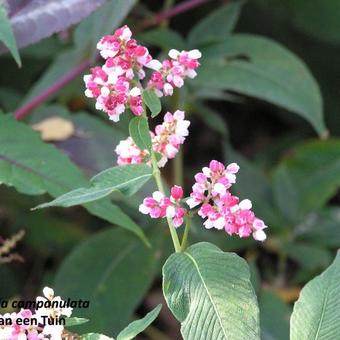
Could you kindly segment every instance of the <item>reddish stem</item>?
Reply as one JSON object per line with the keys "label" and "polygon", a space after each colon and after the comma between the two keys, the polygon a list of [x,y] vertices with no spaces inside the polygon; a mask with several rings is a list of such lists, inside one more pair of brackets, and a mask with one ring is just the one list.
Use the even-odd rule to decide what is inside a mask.
{"label": "reddish stem", "polygon": [[165,20],[178,15],[196,7],[197,7],[211,0],[187,0],[167,10],[163,11],[156,15],[151,19],[147,19],[142,25],[143,28],[158,24]]}
{"label": "reddish stem", "polygon": [[44,102],[51,96],[63,88],[69,83],[76,78],[83,72],[91,66],[91,60],[86,60],[59,79],[53,84],[30,101],[14,112],[15,118],[19,120],[23,118],[33,110]]}
{"label": "reddish stem", "polygon": [[[57,92],[63,88],[69,83],[75,79],[87,69],[91,66],[91,60],[85,60],[84,62],[73,69],[68,73],[63,76],[59,79],[53,84],[30,101],[24,105],[14,112],[14,117],[18,120],[22,119],[32,111],[43,103],[50,97]],[[161,12],[155,16],[152,20],[146,20],[142,25],[143,28],[159,24],[164,20],[178,15],[209,1],[210,0],[188,0],[177,5],[172,8],[165,11]]]}

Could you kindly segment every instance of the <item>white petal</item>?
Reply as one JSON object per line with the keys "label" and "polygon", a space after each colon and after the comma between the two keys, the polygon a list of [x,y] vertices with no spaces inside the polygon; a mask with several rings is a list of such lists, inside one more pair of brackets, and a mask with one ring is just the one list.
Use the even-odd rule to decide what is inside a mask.
{"label": "white petal", "polygon": [[159,191],[155,191],[152,195],[152,196],[157,202],[161,202],[159,201],[165,196]]}
{"label": "white petal", "polygon": [[149,68],[157,71],[161,69],[162,67],[162,63],[159,61],[155,59],[152,60],[145,65],[145,66]]}
{"label": "white petal", "polygon": [[226,192],[226,190],[225,186],[221,183],[216,183],[213,188],[213,191],[221,195],[224,195]]}
{"label": "white petal", "polygon": [[46,298],[50,300],[52,300],[54,296],[54,290],[48,287],[46,287],[43,289],[43,293]]}
{"label": "white petal", "polygon": [[130,90],[130,95],[134,97],[137,96],[141,95],[141,90],[137,87],[135,87]]}
{"label": "white petal", "polygon": [[190,208],[191,209],[195,207],[201,203],[197,201],[194,198],[190,198],[186,200],[186,203]]}
{"label": "white petal", "polygon": [[87,89],[85,91],[85,96],[89,98],[93,98],[94,97],[91,90]]}
{"label": "white petal", "polygon": [[243,210],[250,210],[252,208],[252,204],[250,200],[249,199],[246,199],[242,200],[239,204],[240,209]]}
{"label": "white petal", "polygon": [[198,49],[195,49],[190,51],[189,50],[188,55],[189,57],[194,59],[198,59],[201,58],[202,54]]}
{"label": "white petal", "polygon": [[196,71],[192,69],[188,69],[186,72],[187,77],[189,77],[191,79],[195,78],[197,76],[197,72]]}
{"label": "white petal", "polygon": [[151,209],[147,207],[143,204],[140,204],[139,207],[139,211],[143,214],[149,214],[150,210]]}
{"label": "white petal", "polygon": [[240,168],[238,164],[236,163],[232,163],[227,166],[227,171],[229,171],[229,172],[234,174],[238,172]]}
{"label": "white petal", "polygon": [[207,177],[210,177],[211,175],[211,171],[208,167],[204,167],[202,170],[203,174]]}
{"label": "white petal", "polygon": [[179,51],[175,49],[171,49],[168,54],[170,58],[175,59],[177,59],[180,53]]}
{"label": "white petal", "polygon": [[220,230],[224,228],[225,224],[225,220],[224,217],[221,217],[219,218],[213,222],[213,225],[215,228]]}
{"label": "white petal", "polygon": [[171,205],[167,207],[166,212],[166,216],[170,218],[173,218],[175,216],[176,212],[175,208]]}
{"label": "white petal", "polygon": [[120,119],[119,114],[114,114],[116,115],[110,115],[109,118],[111,120],[114,122],[118,122]]}
{"label": "white petal", "polygon": [[173,88],[171,84],[167,83],[165,83],[163,88],[165,96],[166,95],[167,95],[171,96],[173,93]]}
{"label": "white petal", "polygon": [[83,78],[84,82],[86,83],[90,81],[92,77],[92,75],[88,74],[89,75],[84,75]]}
{"label": "white petal", "polygon": [[236,212],[240,209],[238,205],[237,204],[233,206],[230,208],[231,213],[235,213]]}
{"label": "white petal", "polygon": [[264,241],[267,237],[264,231],[262,230],[255,230],[257,231],[253,232],[253,236],[255,240],[262,241]]}
{"label": "white petal", "polygon": [[110,92],[109,88],[104,86],[104,87],[101,88],[101,94],[103,97],[107,97],[110,93]]}
{"label": "white petal", "polygon": [[178,151],[177,147],[176,149],[172,144],[167,144],[165,147],[165,149],[167,157],[171,159],[174,158]]}
{"label": "white petal", "polygon": [[204,223],[204,225],[206,229],[210,229],[214,227],[213,222],[212,221],[208,219],[208,221],[207,219]]}
{"label": "white petal", "polygon": [[168,160],[164,155],[157,163],[158,167],[162,168],[163,167],[164,167]]}

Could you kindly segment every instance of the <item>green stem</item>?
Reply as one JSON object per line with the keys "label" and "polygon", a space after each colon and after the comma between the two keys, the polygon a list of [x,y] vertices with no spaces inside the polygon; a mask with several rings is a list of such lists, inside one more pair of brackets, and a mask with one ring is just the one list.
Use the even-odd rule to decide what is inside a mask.
{"label": "green stem", "polygon": [[[165,193],[163,185],[160,174],[160,171],[157,164],[157,161],[155,153],[151,150],[151,159],[153,170],[153,175],[155,179],[158,189],[161,193],[165,195]],[[172,221],[171,218],[167,218],[167,220],[170,232],[174,246],[176,252],[180,252],[181,248],[178,236]]]}
{"label": "green stem", "polygon": [[[165,0],[164,3],[163,8],[163,12],[168,10],[172,7],[173,7],[175,1],[173,0]],[[169,25],[169,21],[166,17],[161,23],[162,28],[163,27],[167,27]]]}
{"label": "green stem", "polygon": [[184,252],[186,250],[187,246],[188,237],[191,225],[192,217],[190,216],[188,216],[186,222],[186,224],[182,240],[181,248],[181,252]]}
{"label": "green stem", "polygon": [[176,156],[173,163],[174,178],[174,182],[175,184],[180,186],[183,187],[183,181],[184,183],[183,174],[183,150],[180,150]]}

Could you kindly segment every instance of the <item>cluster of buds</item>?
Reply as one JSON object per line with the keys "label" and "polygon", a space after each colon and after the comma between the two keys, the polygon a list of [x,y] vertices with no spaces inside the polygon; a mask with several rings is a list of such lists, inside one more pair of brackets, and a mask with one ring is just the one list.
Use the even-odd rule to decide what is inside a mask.
{"label": "cluster of buds", "polygon": [[[185,139],[189,135],[188,128],[191,122],[184,119],[184,111],[177,110],[174,114],[167,112],[164,116],[164,120],[162,124],[156,126],[154,133],[151,133],[153,151],[161,155],[161,158],[158,162],[158,166],[162,167],[167,163],[168,159],[173,159],[179,151],[180,145],[184,143]],[[116,147],[115,151],[118,156],[118,160],[117,161],[118,165],[135,164],[143,163],[147,162],[150,157],[148,150],[141,150],[133,141],[131,137],[128,137],[127,139],[120,142]]]}
{"label": "cluster of buds", "polygon": [[138,44],[136,40],[131,38],[132,36],[131,30],[126,25],[116,30],[114,34],[105,36],[98,42],[97,47],[101,55],[105,60],[105,64],[101,67],[98,66],[91,69],[91,74],[85,75],[84,80],[86,87],[85,96],[96,99],[96,108],[107,113],[110,119],[116,122],[119,121],[120,116],[128,107],[133,114],[138,116],[143,113],[142,88],[141,82],[145,77],[145,67],[155,69],[146,87],[154,89],[157,95],[172,95],[173,91],[173,87],[181,87],[185,78],[188,77],[193,78],[196,74],[195,70],[199,65],[197,60],[201,55],[198,50],[186,51],[180,52],[172,49],[169,53],[171,60],[166,60],[162,63],[151,56],[147,48]]}
{"label": "cluster of buds", "polygon": [[201,52],[197,49],[189,51],[179,51],[172,49],[168,54],[170,58],[165,60],[161,63],[155,59],[151,61],[148,66],[154,70],[148,83],[148,87],[154,89],[158,97],[167,96],[171,96],[175,87],[178,88],[183,87],[185,78],[195,78],[197,74],[195,70],[200,66],[198,59],[201,58]]}
{"label": "cluster of buds", "polygon": [[210,162],[209,167],[203,167],[202,172],[195,175],[195,183],[192,188],[192,192],[186,203],[192,208],[201,205],[198,211],[199,216],[207,220],[203,223],[207,229],[214,228],[219,229],[223,229],[230,235],[236,234],[240,237],[249,237],[251,234],[256,240],[263,241],[267,238],[264,229],[267,227],[261,219],[257,218],[251,209],[252,207],[251,201],[247,199],[240,201],[238,197],[233,195],[229,191],[230,187],[236,182],[236,174],[240,167],[235,163],[230,164],[226,167],[220,162],[214,160]]}
{"label": "cluster of buds", "polygon": [[171,189],[171,194],[169,198],[161,193],[162,192],[156,191],[153,193],[152,197],[147,197],[143,200],[143,204],[139,205],[139,211],[144,214],[149,214],[151,218],[162,218],[167,217],[172,219],[173,223],[176,228],[183,224],[186,213],[186,209],[180,206],[180,202],[183,197],[183,189],[179,186],[173,186]]}
{"label": "cluster of buds", "polygon": [[[36,297],[37,304],[39,301],[44,302],[50,301],[51,308],[40,308],[35,311],[35,313],[28,309],[23,309],[17,313],[7,313],[3,315],[0,315],[0,318],[6,321],[0,324],[0,339],[23,340],[38,340],[43,339],[58,340],[62,339],[62,335],[64,330],[64,326],[56,321],[63,316],[70,317],[72,313],[72,308],[68,307],[61,307],[65,302],[58,296],[54,297],[54,292],[50,287],[46,287],[42,290],[45,297]],[[53,320],[49,322],[46,322],[47,319]],[[9,319],[11,324],[7,324]]]}

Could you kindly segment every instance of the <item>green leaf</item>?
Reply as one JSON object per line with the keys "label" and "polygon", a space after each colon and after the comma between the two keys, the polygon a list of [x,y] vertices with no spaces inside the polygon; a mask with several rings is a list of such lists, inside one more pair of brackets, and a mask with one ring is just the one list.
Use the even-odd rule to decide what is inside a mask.
{"label": "green leaf", "polygon": [[163,292],[168,305],[175,316],[181,323],[181,332],[185,340],[200,340],[212,339],[216,340],[251,339],[259,339],[259,314],[256,297],[250,282],[250,272],[245,261],[233,253],[224,253],[217,247],[209,243],[199,243],[190,247],[183,253],[176,253],[170,256],[163,268]]}
{"label": "green leaf", "polygon": [[197,106],[195,106],[195,110],[199,115],[200,118],[205,124],[225,137],[229,135],[228,129],[226,123],[223,118],[219,115],[219,113],[207,106],[200,102],[199,102]]}
{"label": "green leaf", "polygon": [[277,206],[287,220],[292,223],[297,223],[299,220],[299,212],[298,208],[299,194],[296,187],[294,182],[290,176],[287,170],[283,167],[277,167],[273,174],[273,190],[275,202]]}
{"label": "green leaf", "polygon": [[322,208],[327,202],[337,191],[340,185],[340,139],[334,139],[323,141],[318,140],[300,144],[294,149],[289,154],[280,166],[289,174],[298,194],[298,208],[300,213],[304,213],[316,210]]}
{"label": "green leaf", "polygon": [[88,319],[75,317],[69,317],[71,318],[66,318],[66,323],[65,327],[69,327],[76,326],[86,323],[89,321]]}
{"label": "green leaf", "polygon": [[330,340],[337,339],[340,333],[340,311],[339,307],[340,295],[340,255],[339,251],[334,262],[321,274],[308,283],[301,291],[299,299],[295,304],[290,324],[290,340],[308,340],[312,339],[319,340]]}
{"label": "green leaf", "polygon": [[117,336],[117,340],[129,340],[134,339],[137,335],[145,330],[157,317],[162,307],[162,305],[160,304],[156,307],[143,318],[135,321],[130,324]]}
{"label": "green leaf", "polygon": [[79,188],[62,195],[50,202],[39,205],[35,209],[45,208],[53,206],[72,207],[70,206],[80,205],[102,199],[115,191],[119,191],[126,195],[132,195],[135,193],[151,178],[152,174],[150,166],[141,164],[132,164],[134,165],[117,166],[103,171],[95,176],[90,180],[91,186],[88,188]]}
{"label": "green leaf", "polygon": [[268,291],[263,291],[260,296],[259,300],[260,312],[261,334],[261,340],[285,340],[289,339],[289,320],[291,312],[291,308],[283,301],[276,295]]}
{"label": "green leaf", "polygon": [[87,300],[91,302],[88,309],[83,308],[75,309],[72,314],[91,320],[78,328],[83,332],[88,332],[94,329],[99,332],[115,335],[128,324],[133,313],[142,300],[153,279],[157,265],[160,249],[160,240],[162,236],[159,232],[152,237],[153,243],[153,249],[146,248],[139,239],[121,229],[109,229],[95,235],[78,246],[63,262],[56,276],[55,283],[56,290],[60,296],[69,297],[74,300]]}
{"label": "green leaf", "polygon": [[295,55],[279,44],[270,39],[258,36],[245,34],[235,34],[227,39],[224,43],[211,46],[202,50],[204,58],[198,76],[195,80],[196,84],[211,88],[229,90],[259,98],[287,109],[299,115],[307,120],[319,134],[324,134],[326,130],[323,115],[323,106],[320,91],[317,83],[305,64]]}
{"label": "green leaf", "polygon": [[115,340],[112,338],[110,338],[102,334],[94,333],[87,333],[89,334],[85,334],[80,337],[81,340]]}
{"label": "green leaf", "polygon": [[288,242],[284,244],[284,249],[288,256],[293,259],[302,267],[310,271],[316,270],[317,269],[324,268],[330,264],[331,260],[331,256],[330,252],[326,249],[322,247],[310,243],[302,242]]}
{"label": "green leaf", "polygon": [[76,30],[76,35],[81,36],[85,38],[80,42],[87,47],[89,51],[93,51],[92,53],[92,57],[94,60],[97,54],[96,45],[100,38],[105,35],[112,34],[114,29],[118,27],[134,6],[136,4],[136,0],[109,0],[89,17],[82,21]]}
{"label": "green leaf", "polygon": [[312,36],[327,42],[339,44],[340,40],[339,36],[340,32],[340,25],[339,21],[340,9],[340,3],[336,0],[329,0],[326,2],[322,0],[314,0],[313,3],[302,1],[290,0],[288,6],[290,15],[292,15],[292,21],[295,28],[305,33],[309,36]]}
{"label": "green leaf", "polygon": [[152,118],[156,117],[161,111],[161,104],[160,100],[157,96],[153,90],[144,90],[142,94],[143,100],[148,108],[150,109]]}
{"label": "green leaf", "polygon": [[223,41],[231,32],[234,28],[237,22],[244,1],[237,1],[218,8],[210,14],[202,19],[200,22],[193,27],[189,34],[188,39],[191,47],[198,47],[206,44]]}
{"label": "green leaf", "polygon": [[[21,103],[21,106],[31,100],[38,95],[44,90],[66,74],[70,72],[78,65],[79,65],[84,57],[83,51],[78,49],[69,49],[64,52],[60,53],[41,76],[31,87],[28,92],[24,97]],[[49,97],[51,99],[57,95],[57,93]]]}
{"label": "green leaf", "polygon": [[296,227],[294,231],[295,236],[298,240],[319,245],[325,247],[340,248],[340,209],[337,207],[331,207],[323,210],[318,213],[313,212],[306,216],[305,220]]}
{"label": "green leaf", "polygon": [[151,150],[152,144],[149,127],[147,119],[144,117],[135,117],[130,121],[129,128],[129,133],[136,145],[142,150]]}
{"label": "green leaf", "polygon": [[289,23],[293,28],[305,34],[308,38],[312,37],[327,43],[336,44],[340,44],[340,23],[338,19],[340,15],[340,4],[338,0],[327,0],[329,1],[319,0],[308,1],[300,0],[289,0],[285,1],[269,0],[262,0],[262,5],[268,8],[272,13],[274,8],[278,11],[277,16],[279,17],[283,17],[283,20],[289,19]]}
{"label": "green leaf", "polygon": [[175,31],[171,30],[172,29],[162,27],[147,31],[142,33],[137,36],[137,40],[150,45],[159,47],[165,50],[176,49],[181,50],[185,49],[185,44],[184,40],[180,34]]}
{"label": "green leaf", "polygon": [[[0,183],[15,187],[19,192],[30,195],[37,195],[47,193],[54,197],[59,196],[77,187],[88,185],[88,182],[78,168],[62,153],[53,146],[42,142],[37,133],[23,123],[15,121],[12,116],[0,116]],[[96,216],[134,232],[146,242],[145,236],[141,228],[117,206],[106,200],[99,201],[84,206],[92,214]]]}
{"label": "green leaf", "polygon": [[21,61],[16,42],[11,25],[10,21],[9,20],[6,11],[2,2],[0,2],[0,39],[9,50],[19,67],[21,67]]}

